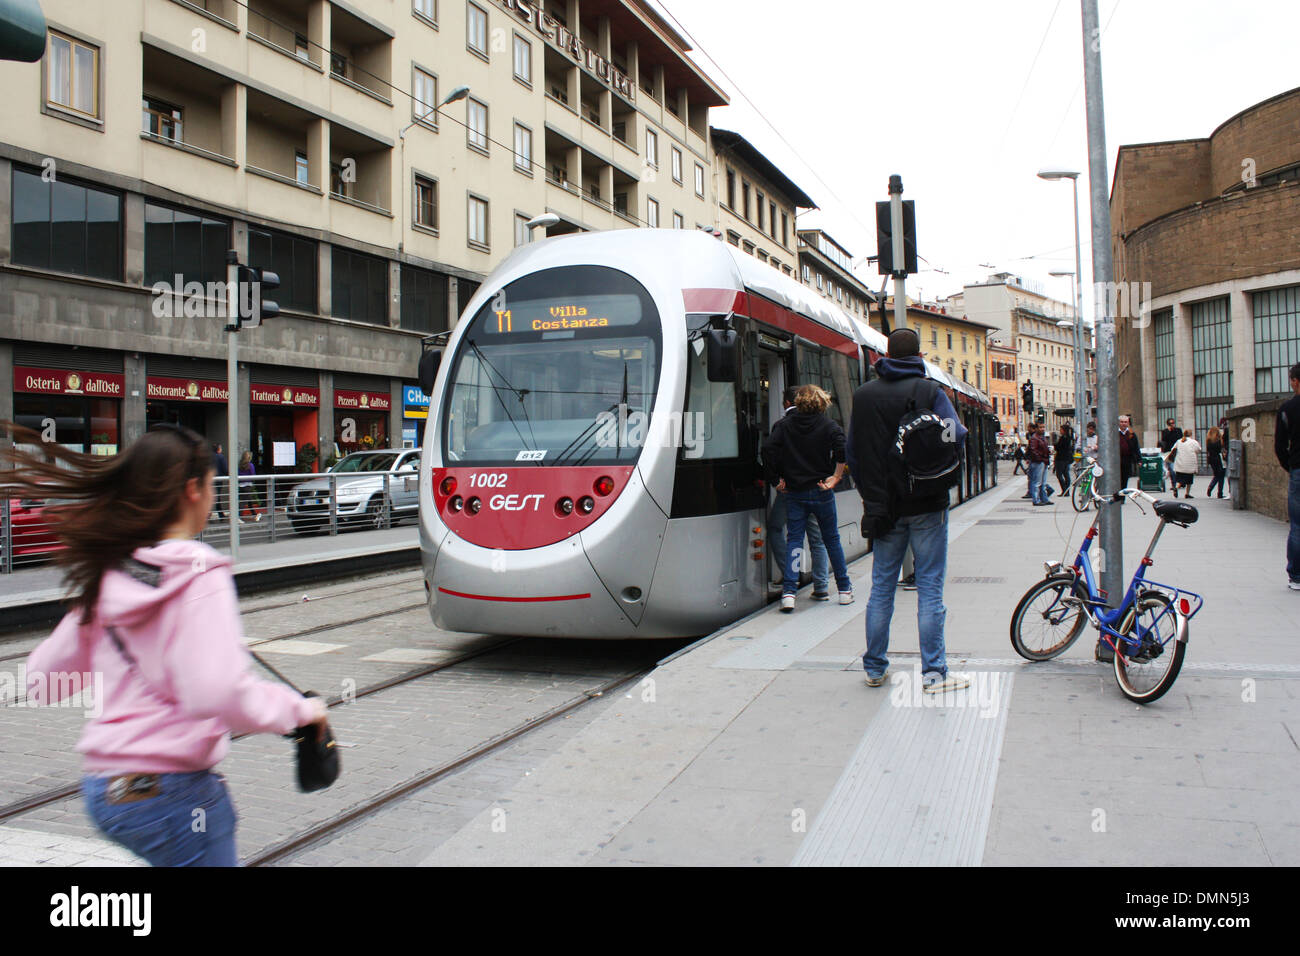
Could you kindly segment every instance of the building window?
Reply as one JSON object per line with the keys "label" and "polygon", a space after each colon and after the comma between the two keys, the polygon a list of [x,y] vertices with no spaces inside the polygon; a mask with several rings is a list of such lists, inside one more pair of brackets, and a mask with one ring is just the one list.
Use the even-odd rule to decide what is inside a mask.
{"label": "building window", "polygon": [[1174,327],[1172,308],[1156,311],[1152,316],[1155,351],[1155,369],[1157,418],[1162,422],[1172,415],[1176,406],[1175,377]]}
{"label": "building window", "polygon": [[811,284],[811,272],[810,268],[806,263],[802,267],[802,282],[806,285]]}
{"label": "building window", "polygon": [[438,228],[438,216],[437,185],[436,181],[417,175],[415,179],[414,192],[414,215],[416,224],[435,230]]}
{"label": "building window", "polygon": [[446,277],[441,274],[403,264],[401,268],[401,288],[400,323],[402,328],[429,333],[444,331],[448,328],[448,293]]}
{"label": "building window", "polygon": [[788,213],[783,212],[781,217],[782,225],[782,236],[781,238],[782,244],[788,247]]}
{"label": "building window", "polygon": [[471,195],[468,199],[468,236],[470,244],[487,248],[489,244],[489,202],[485,199]]}
{"label": "building window", "polygon": [[145,96],[142,103],[143,115],[143,131],[159,137],[175,141],[183,141],[182,109],[153,97]]}
{"label": "building window", "polygon": [[1261,401],[1290,394],[1289,379],[1289,368],[1300,360],[1300,286],[1253,293],[1255,372],[1256,401]]}
{"label": "building window", "polygon": [[334,195],[346,198],[350,198],[353,183],[345,178],[342,164],[331,162],[330,167],[330,192]]}
{"label": "building window", "polygon": [[674,181],[680,185],[683,181],[683,155],[680,149],[674,146],[671,149],[672,177]]}
{"label": "building window", "polygon": [[743,248],[744,252],[750,255],[754,255],[755,249],[755,244],[747,240],[743,240]]}
{"label": "building window", "polygon": [[347,61],[345,56],[335,51],[331,51],[330,58],[330,65],[331,73],[345,79],[347,78]]}
{"label": "building window", "polygon": [[47,100],[49,104],[99,119],[99,48],[51,30],[48,36],[47,59]]}
{"label": "building window", "polygon": [[467,2],[467,48],[486,59],[489,55],[488,46],[488,15],[486,11],[472,2]]}
{"label": "building window", "polygon": [[659,224],[659,203],[653,198],[647,200],[647,225],[652,228],[657,228]]}
{"label": "building window", "polygon": [[769,236],[774,239],[776,238],[776,226],[777,208],[775,202],[769,202],[769,215],[768,222]]}
{"label": "building window", "polygon": [[685,229],[685,221],[684,217],[681,213],[675,212],[673,214],[673,229]]}
{"label": "building window", "polygon": [[966,352],[968,348],[968,338],[965,332],[962,335],[962,352]]}
{"label": "building window", "polygon": [[1195,411],[1195,430],[1202,436],[1209,427],[1215,427],[1233,401],[1231,330],[1228,299],[1224,297],[1191,305],[1189,309],[1192,339],[1193,376]]}
{"label": "building window", "polygon": [[467,101],[467,144],[471,147],[487,153],[489,148],[488,133],[488,109],[486,105],[470,97]]}
{"label": "building window", "polygon": [[735,189],[736,179],[734,170],[728,168],[726,174],[726,199],[728,208],[734,211],[736,209],[735,196]]}
{"label": "building window", "polygon": [[517,213],[514,217],[514,245],[516,248],[528,243],[529,239],[528,216]]}
{"label": "building window", "polygon": [[41,175],[14,166],[12,173],[12,260],[18,264],[100,278],[121,280],[123,272],[122,237],[122,201],[120,195],[76,184],[61,177],[48,183]]}
{"label": "building window", "polygon": [[436,107],[438,102],[437,85],[437,77],[415,66],[413,75],[412,119],[426,124],[436,129],[438,120]]}
{"label": "building window", "polygon": [[513,39],[513,74],[516,79],[530,86],[532,82],[531,71],[531,44],[516,32]]}
{"label": "building window", "polygon": [[318,298],[317,272],[319,256],[317,242],[281,232],[250,227],[248,233],[248,260],[250,265],[270,269],[280,278],[280,287],[275,291],[274,298],[284,309],[313,314],[317,312]]}
{"label": "building window", "polygon": [[307,155],[300,151],[295,151],[295,178],[296,182],[302,185],[310,185],[309,180],[309,168]]}
{"label": "building window", "polygon": [[413,9],[415,13],[436,24],[437,20],[437,0],[414,0],[413,5]]}
{"label": "building window", "polygon": [[658,151],[657,147],[658,139],[656,131],[647,129],[646,134],[646,161],[649,165],[657,168],[658,164]]}
{"label": "building window", "polygon": [[743,218],[748,222],[751,217],[750,207],[751,207],[750,185],[746,182],[742,182],[742,190]]}
{"label": "building window", "polygon": [[818,291],[820,292],[824,291],[825,286],[824,283],[824,277],[819,271],[816,275],[816,283]]}
{"label": "building window", "polygon": [[331,295],[333,316],[379,325],[388,325],[388,282],[389,268],[386,260],[334,246],[331,253]]}
{"label": "building window", "polygon": [[296,56],[303,60],[310,61],[310,44],[308,38],[301,34],[295,34],[295,40],[294,51]]}
{"label": "building window", "polygon": [[531,175],[532,171],[532,130],[516,122],[514,128],[514,164],[516,169]]}
{"label": "building window", "polygon": [[764,232],[764,226],[765,198],[763,192],[756,192],[756,207],[757,224],[759,232]]}
{"label": "building window", "polygon": [[160,281],[174,284],[176,275],[182,275],[186,281],[224,282],[226,277],[225,255],[230,246],[230,227],[228,221],[146,202],[145,211],[145,243],[144,284],[149,287]]}
{"label": "building window", "polygon": [[738,233],[732,230],[727,230],[727,241],[734,246],[739,247],[740,243],[740,237]]}
{"label": "building window", "polygon": [[953,335],[951,331],[947,331],[946,334],[947,349],[951,351],[953,348]]}

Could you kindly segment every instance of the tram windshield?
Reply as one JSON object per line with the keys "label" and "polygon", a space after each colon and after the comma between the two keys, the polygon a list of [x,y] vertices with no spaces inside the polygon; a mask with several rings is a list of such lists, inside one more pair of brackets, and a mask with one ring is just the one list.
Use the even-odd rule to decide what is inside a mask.
{"label": "tram windshield", "polygon": [[580,465],[636,461],[643,443],[658,384],[661,344],[658,313],[647,291],[628,275],[607,267],[569,266],[534,273],[506,286],[476,313],[460,343],[443,410],[444,455],[448,465]]}

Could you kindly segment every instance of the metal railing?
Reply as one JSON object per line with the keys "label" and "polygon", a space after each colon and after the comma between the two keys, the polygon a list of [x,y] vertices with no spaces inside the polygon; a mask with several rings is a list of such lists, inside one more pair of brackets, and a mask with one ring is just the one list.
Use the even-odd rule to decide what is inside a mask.
{"label": "metal railing", "polygon": [[[418,472],[412,471],[367,473],[277,474],[239,477],[239,515],[230,514],[229,477],[215,479],[213,510],[198,539],[218,549],[229,548],[232,521],[238,522],[240,547],[324,534],[335,535],[351,531],[387,529],[418,515]],[[7,573],[50,562],[61,548],[56,530],[45,512],[55,501],[16,498],[0,487],[0,573]]]}

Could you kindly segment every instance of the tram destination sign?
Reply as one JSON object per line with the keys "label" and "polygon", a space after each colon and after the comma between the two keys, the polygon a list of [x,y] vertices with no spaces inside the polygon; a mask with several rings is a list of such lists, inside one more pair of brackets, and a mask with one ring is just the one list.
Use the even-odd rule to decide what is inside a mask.
{"label": "tram destination sign", "polygon": [[638,296],[617,294],[564,299],[527,300],[490,306],[481,314],[482,331],[491,335],[497,335],[566,332],[570,334],[622,326],[631,326],[639,324],[643,314]]}
{"label": "tram destination sign", "polygon": [[580,37],[542,9],[540,0],[499,0],[501,5],[601,80],[626,99],[633,100],[635,95],[635,85],[627,74],[620,70],[594,49],[583,42]]}

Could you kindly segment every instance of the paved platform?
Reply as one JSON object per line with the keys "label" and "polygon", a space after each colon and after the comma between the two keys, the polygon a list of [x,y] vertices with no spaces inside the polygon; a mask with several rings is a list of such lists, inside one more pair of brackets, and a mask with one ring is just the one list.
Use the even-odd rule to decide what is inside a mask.
{"label": "paved platform", "polygon": [[[421,859],[422,865],[1300,865],[1300,813],[1292,799],[1300,783],[1300,594],[1285,588],[1283,524],[1216,500],[1196,499],[1200,523],[1166,531],[1150,576],[1206,595],[1206,608],[1193,620],[1187,661],[1171,693],[1144,708],[1122,698],[1110,667],[1094,663],[1089,629],[1062,659],[1037,665],[1020,660],[1009,645],[1009,619],[1021,594],[1042,575],[1042,561],[1071,555],[1092,517],[1077,516],[1067,501],[1036,509],[1023,499],[1025,480],[1004,475],[1000,488],[952,513],[946,601],[949,664],[972,677],[971,689],[936,698],[920,694],[915,593],[898,591],[892,635],[890,681],[882,688],[865,687],[861,665],[872,559],[853,565],[856,604],[813,604],[803,591],[794,615],[768,608],[667,660],[633,691],[597,705],[602,712],[523,775],[513,775],[495,801]],[[1125,505],[1125,569],[1130,572],[1156,525],[1153,518]]]}

